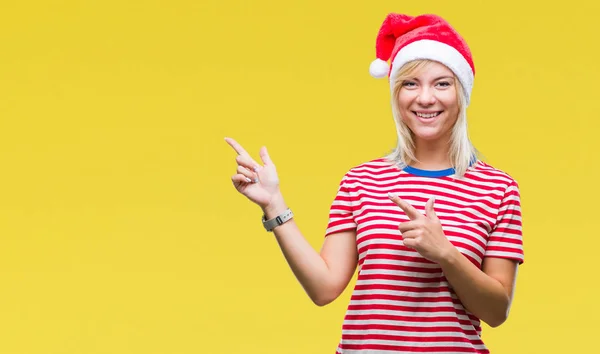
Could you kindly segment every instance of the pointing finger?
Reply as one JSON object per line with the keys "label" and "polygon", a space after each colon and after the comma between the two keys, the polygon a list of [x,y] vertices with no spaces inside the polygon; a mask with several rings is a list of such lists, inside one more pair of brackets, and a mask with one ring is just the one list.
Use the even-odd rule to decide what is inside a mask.
{"label": "pointing finger", "polygon": [[394,194],[388,193],[388,197],[396,204],[400,207],[411,220],[415,220],[419,218],[423,217],[423,215],[411,205]]}
{"label": "pointing finger", "polygon": [[239,155],[249,155],[247,152],[238,142],[231,138],[226,137],[225,140],[237,153]]}

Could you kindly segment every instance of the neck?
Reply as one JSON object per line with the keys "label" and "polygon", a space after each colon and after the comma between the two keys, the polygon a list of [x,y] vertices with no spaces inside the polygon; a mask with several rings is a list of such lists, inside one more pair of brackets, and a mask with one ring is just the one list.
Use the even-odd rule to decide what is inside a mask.
{"label": "neck", "polygon": [[409,164],[413,167],[428,170],[438,170],[447,169],[453,167],[453,164],[449,156],[450,146],[449,141],[440,140],[432,141],[415,140],[415,156],[417,160]]}

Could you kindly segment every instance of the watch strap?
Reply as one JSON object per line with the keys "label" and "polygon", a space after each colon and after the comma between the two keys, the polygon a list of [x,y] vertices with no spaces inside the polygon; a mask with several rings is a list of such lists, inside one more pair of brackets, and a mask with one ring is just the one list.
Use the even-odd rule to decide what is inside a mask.
{"label": "watch strap", "polygon": [[288,207],[288,209],[279,215],[274,218],[267,220],[265,215],[263,215],[262,220],[264,228],[265,226],[266,231],[271,232],[274,228],[283,224],[293,218],[293,214],[291,210]]}

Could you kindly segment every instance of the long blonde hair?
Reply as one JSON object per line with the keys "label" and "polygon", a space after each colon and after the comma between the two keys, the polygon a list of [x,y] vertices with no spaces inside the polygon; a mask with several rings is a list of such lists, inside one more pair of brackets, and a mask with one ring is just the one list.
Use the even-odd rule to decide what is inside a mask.
{"label": "long blonde hair", "polygon": [[[415,156],[415,149],[412,132],[409,128],[403,121],[398,103],[398,94],[405,80],[413,78],[414,74],[422,70],[432,62],[431,60],[415,60],[404,65],[391,80],[395,80],[391,94],[392,102],[392,111],[397,130],[398,142],[396,148],[389,154],[386,157],[391,163],[396,164],[400,169],[404,168],[411,163],[418,161]],[[455,77],[457,97],[459,109],[458,118],[452,129],[449,157],[453,164],[455,171],[455,177],[462,178],[473,161],[479,154],[471,142],[468,136],[466,109],[467,105],[463,88],[459,80]]]}

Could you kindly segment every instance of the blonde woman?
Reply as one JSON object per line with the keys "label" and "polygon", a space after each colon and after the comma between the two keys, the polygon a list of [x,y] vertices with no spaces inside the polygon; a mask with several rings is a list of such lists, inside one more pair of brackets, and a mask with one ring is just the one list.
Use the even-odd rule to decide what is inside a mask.
{"label": "blonde woman", "polygon": [[480,160],[468,137],[466,110],[470,100],[475,70],[470,50],[462,37],[443,19],[434,15],[411,16],[399,14],[388,14],[379,31],[376,44],[377,59],[371,64],[370,71],[374,77],[389,77],[394,119],[399,141],[393,152],[349,169],[342,179],[332,205],[321,252],[315,251],[304,238],[281,194],[275,166],[264,147],[260,150],[261,164],[257,163],[234,139],[225,138],[237,153],[237,173],[231,178],[237,190],[262,208],[264,228],[273,232],[293,272],[314,303],[323,306],[333,301],[344,291],[358,267],[358,276],[344,320],[337,353],[490,353],[481,337],[481,320],[493,327],[501,325],[507,318],[513,297],[518,265],[524,262],[519,191],[517,182],[506,173]]}

